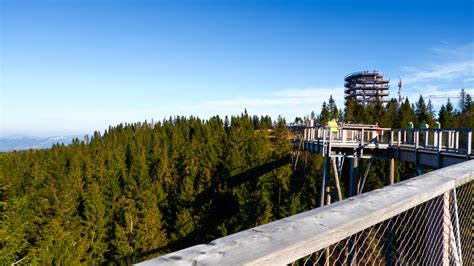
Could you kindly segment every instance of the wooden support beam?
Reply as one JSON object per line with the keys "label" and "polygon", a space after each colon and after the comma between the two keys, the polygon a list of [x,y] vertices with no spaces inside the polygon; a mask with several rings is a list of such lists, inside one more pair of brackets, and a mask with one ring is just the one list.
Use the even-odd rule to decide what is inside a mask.
{"label": "wooden support beam", "polygon": [[388,166],[389,170],[387,182],[387,185],[391,185],[394,184],[395,180],[395,160],[394,158],[390,158],[388,161],[389,167]]}
{"label": "wooden support beam", "polygon": [[331,158],[332,165],[334,176],[336,187],[336,189],[338,197],[338,201],[341,201],[343,199],[342,196],[342,192],[341,190],[339,178],[338,171],[336,163],[336,158]]}

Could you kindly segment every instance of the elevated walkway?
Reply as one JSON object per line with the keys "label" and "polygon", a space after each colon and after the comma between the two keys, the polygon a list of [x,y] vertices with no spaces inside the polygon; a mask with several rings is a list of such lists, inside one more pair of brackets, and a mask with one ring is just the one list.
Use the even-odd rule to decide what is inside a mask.
{"label": "elevated walkway", "polygon": [[295,141],[303,141],[304,150],[333,157],[384,158],[412,162],[419,165],[435,168],[439,168],[455,164],[470,159],[474,159],[473,147],[474,147],[473,135],[474,129],[402,129],[376,128],[372,126],[361,125],[353,126],[347,125],[339,128],[333,133],[329,127],[312,127],[296,126],[290,127],[290,129],[303,131]]}
{"label": "elevated walkway", "polygon": [[[295,131],[294,138],[295,147],[301,147],[306,151],[324,155],[324,161],[319,203],[321,207],[212,241],[208,244],[198,245],[139,263],[140,266],[155,265],[358,265],[472,265],[474,261],[474,246],[472,239],[474,225],[473,214],[474,174],[473,129],[399,129],[381,128],[365,125],[346,125],[335,130],[328,127],[309,127],[302,125],[290,125],[290,130]],[[358,159],[384,159],[390,161],[390,171],[386,187],[362,194],[367,172],[364,177],[360,173]],[[394,185],[394,160],[416,163],[416,167],[425,166],[439,169]],[[349,196],[344,199],[339,184],[339,177],[345,157],[350,163]],[[332,203],[329,191],[329,175],[332,164],[338,198],[337,202]]]}

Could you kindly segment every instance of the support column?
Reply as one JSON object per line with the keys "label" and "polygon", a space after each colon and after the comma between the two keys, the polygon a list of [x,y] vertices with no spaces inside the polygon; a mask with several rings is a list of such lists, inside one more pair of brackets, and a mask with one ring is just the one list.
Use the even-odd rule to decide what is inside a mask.
{"label": "support column", "polygon": [[324,155],[323,170],[323,175],[321,179],[320,196],[319,203],[319,207],[325,206],[324,205],[325,201],[326,189],[329,185],[329,168],[330,158],[328,155]]}
{"label": "support column", "polygon": [[349,190],[349,197],[351,197],[357,195],[359,178],[359,159],[356,157],[352,157],[354,158],[349,158],[350,167],[350,171]]}
{"label": "support column", "polygon": [[338,171],[336,163],[336,158],[332,158],[331,161],[334,174],[334,176],[336,187],[338,197],[338,201],[341,201],[342,199],[342,192],[341,190],[339,178]]}
{"label": "support column", "polygon": [[455,136],[455,143],[454,143],[456,151],[459,149],[459,131],[456,131]]}
{"label": "support column", "polygon": [[389,164],[389,171],[387,179],[387,185],[391,185],[394,184],[395,180],[395,159],[391,158],[388,160]]}

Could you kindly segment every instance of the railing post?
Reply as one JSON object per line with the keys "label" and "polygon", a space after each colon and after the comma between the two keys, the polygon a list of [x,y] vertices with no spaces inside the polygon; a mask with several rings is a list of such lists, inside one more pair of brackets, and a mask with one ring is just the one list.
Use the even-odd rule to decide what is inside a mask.
{"label": "railing post", "polygon": [[402,140],[401,139],[401,135],[402,135],[400,130],[398,130],[397,133],[397,145],[399,148]]}
{"label": "railing post", "polygon": [[329,140],[327,154],[329,157],[332,147],[333,133],[330,127],[329,129]]}
{"label": "railing post", "polygon": [[425,130],[424,135],[425,140],[424,138],[424,143],[425,149],[428,145],[429,135],[429,131],[427,130]]}
{"label": "railing post", "polygon": [[440,129],[438,132],[438,151],[439,153],[442,149],[442,139],[443,133]]}
{"label": "railing post", "polygon": [[438,136],[437,156],[438,164],[438,168],[441,168],[442,166],[442,159],[441,155],[442,145],[442,138],[443,132],[444,131],[438,130]]}
{"label": "railing post", "polygon": [[322,141],[324,142],[322,144],[323,148],[323,154],[326,146],[326,128],[324,127],[322,131],[323,135]]}
{"label": "railing post", "polygon": [[341,136],[343,145],[345,142],[346,144],[347,133],[346,129],[345,131],[344,128],[341,127]]}
{"label": "railing post", "polygon": [[390,130],[389,145],[392,146],[393,146],[394,134],[394,133],[393,129]]}
{"label": "railing post", "polygon": [[427,246],[427,256],[431,256],[430,264],[437,265],[449,265],[449,260],[450,228],[451,221],[449,205],[449,191],[429,201],[426,206],[427,210],[427,217],[426,230],[432,234],[432,243]]}
{"label": "railing post", "polygon": [[455,134],[455,139],[456,141],[454,143],[454,147],[456,150],[456,152],[458,148],[459,150],[459,130],[455,130],[457,131],[453,134]]}
{"label": "railing post", "polygon": [[452,131],[448,131],[448,143],[447,148],[452,148]]}
{"label": "railing post", "polygon": [[467,143],[466,145],[467,149],[466,156],[468,160],[472,152],[472,132],[470,129],[467,133]]}
{"label": "railing post", "polygon": [[414,139],[415,149],[418,149],[419,145],[419,131],[417,130],[415,131],[414,132]]}
{"label": "railing post", "polygon": [[443,194],[442,199],[443,197],[442,204],[442,217],[441,219],[443,223],[442,226],[443,230],[442,231],[442,265],[444,266],[448,266],[450,261],[449,257],[450,243],[450,236],[452,232],[450,227],[451,223],[451,216],[449,206],[450,196],[450,192],[447,192]]}

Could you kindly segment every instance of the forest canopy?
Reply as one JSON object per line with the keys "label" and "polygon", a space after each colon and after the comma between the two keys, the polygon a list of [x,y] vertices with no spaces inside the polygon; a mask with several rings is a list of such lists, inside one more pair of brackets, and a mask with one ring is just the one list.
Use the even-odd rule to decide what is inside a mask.
{"label": "forest canopy", "polygon": [[[317,207],[319,180],[322,174],[322,156],[307,153],[295,169],[289,162],[292,147],[286,122],[281,116],[274,121],[268,116],[249,116],[246,111],[240,115],[222,119],[218,116],[205,120],[194,117],[176,117],[157,122],[122,124],[111,127],[103,133],[96,132],[88,141],[75,140],[70,146],[55,145],[50,149],[0,153],[0,264],[19,262],[37,264],[127,264],[210,240]],[[330,119],[373,124],[376,118],[383,127],[405,127],[412,121],[417,128],[423,121],[434,128],[436,120],[444,127],[474,127],[474,106],[470,95],[466,94],[456,109],[449,99],[436,114],[430,100],[427,104],[421,95],[414,105],[407,100],[398,107],[396,101],[365,106],[349,100],[345,104],[344,110],[338,109],[332,97],[323,106],[319,115],[312,113],[310,117],[325,125]],[[369,190],[382,187],[385,181],[386,165],[382,162],[374,162],[366,185]],[[397,179],[409,178],[415,174],[414,166],[397,161],[396,172]],[[343,189],[347,189],[347,184],[342,180]]]}

